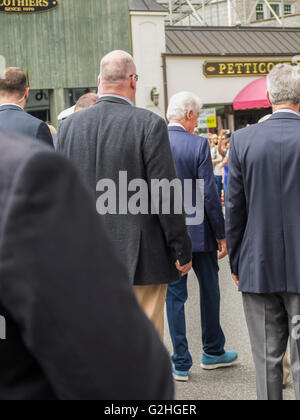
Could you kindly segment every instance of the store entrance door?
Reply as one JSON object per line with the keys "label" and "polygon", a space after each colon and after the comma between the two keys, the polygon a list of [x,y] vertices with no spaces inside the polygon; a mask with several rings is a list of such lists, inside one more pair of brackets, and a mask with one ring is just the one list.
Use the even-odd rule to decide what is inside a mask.
{"label": "store entrance door", "polygon": [[235,111],[235,129],[237,130],[248,126],[249,125],[253,125],[257,123],[264,116],[270,114],[272,114],[272,108],[270,107],[271,108],[266,108],[249,110],[245,110]]}

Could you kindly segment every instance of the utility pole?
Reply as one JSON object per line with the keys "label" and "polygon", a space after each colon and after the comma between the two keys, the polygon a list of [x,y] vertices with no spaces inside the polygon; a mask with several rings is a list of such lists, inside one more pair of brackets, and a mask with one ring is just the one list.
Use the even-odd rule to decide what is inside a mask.
{"label": "utility pole", "polygon": [[170,20],[170,24],[173,25],[173,7],[172,0],[169,0],[169,8]]}
{"label": "utility pole", "polygon": [[232,26],[232,7],[231,0],[227,0],[228,12],[228,25],[231,26]]}
{"label": "utility pole", "polygon": [[284,17],[285,19],[284,10],[284,0],[281,0],[281,12],[282,26],[285,27],[285,21]]}
{"label": "utility pole", "polygon": [[244,16],[244,24],[247,24],[247,11],[246,4],[246,0],[243,0],[243,4]]}

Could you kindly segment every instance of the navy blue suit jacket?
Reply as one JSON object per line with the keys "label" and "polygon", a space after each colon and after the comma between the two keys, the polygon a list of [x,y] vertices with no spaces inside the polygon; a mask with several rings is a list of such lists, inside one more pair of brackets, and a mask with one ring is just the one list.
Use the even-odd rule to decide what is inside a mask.
{"label": "navy blue suit jacket", "polygon": [[240,277],[240,291],[247,293],[277,293],[281,292],[300,293],[300,262],[299,258],[300,238],[300,118],[295,114],[281,112],[275,114],[267,121],[236,132],[232,137],[230,156],[228,186],[226,204],[226,224],[228,247],[232,272]]}
{"label": "navy blue suit jacket", "polygon": [[175,163],[178,177],[183,183],[185,179],[189,179],[193,180],[193,196],[196,197],[196,179],[204,180],[204,221],[201,225],[193,226],[189,226],[189,231],[192,238],[193,246],[193,252],[212,252],[217,250],[218,248],[216,239],[225,239],[225,232],[224,219],[220,200],[218,196],[216,184],[209,145],[207,140],[198,136],[187,133],[183,128],[175,126],[169,126],[169,133],[170,141]]}
{"label": "navy blue suit jacket", "polygon": [[0,128],[4,129],[8,131],[13,132],[29,137],[39,140],[53,147],[53,141],[52,136],[48,127],[46,123],[28,114],[22,109],[18,106],[14,105],[4,105],[0,107]]}

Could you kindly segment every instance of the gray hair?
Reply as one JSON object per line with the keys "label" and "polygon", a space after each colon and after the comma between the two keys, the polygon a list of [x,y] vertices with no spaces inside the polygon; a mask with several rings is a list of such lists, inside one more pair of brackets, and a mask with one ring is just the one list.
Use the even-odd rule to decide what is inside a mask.
{"label": "gray hair", "polygon": [[288,104],[297,105],[300,103],[300,71],[298,66],[293,66],[286,64],[280,64],[275,66],[268,76],[267,79],[267,85],[271,103],[274,105]]}
{"label": "gray hair", "polygon": [[116,50],[108,54],[101,60],[100,69],[100,78],[102,83],[115,84],[120,83],[128,78],[135,70],[135,66],[133,58],[129,53],[120,50]]}
{"label": "gray hair", "polygon": [[199,113],[203,105],[199,97],[193,93],[189,92],[181,92],[176,94],[171,98],[168,109],[167,116],[169,121],[175,120],[179,121],[184,119],[188,111],[192,110],[194,114]]}

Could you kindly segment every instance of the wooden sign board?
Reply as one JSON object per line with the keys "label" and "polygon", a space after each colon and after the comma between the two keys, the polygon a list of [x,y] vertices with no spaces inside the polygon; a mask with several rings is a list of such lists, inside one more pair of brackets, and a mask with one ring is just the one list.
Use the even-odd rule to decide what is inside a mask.
{"label": "wooden sign board", "polygon": [[0,13],[7,13],[14,14],[18,13],[27,14],[45,12],[53,9],[58,6],[58,0],[0,0]]}
{"label": "wooden sign board", "polygon": [[284,61],[256,61],[240,62],[236,61],[228,62],[208,62],[204,63],[203,70],[204,75],[208,78],[223,77],[250,77],[267,76],[276,65],[280,63],[284,63],[291,64],[291,60]]}

